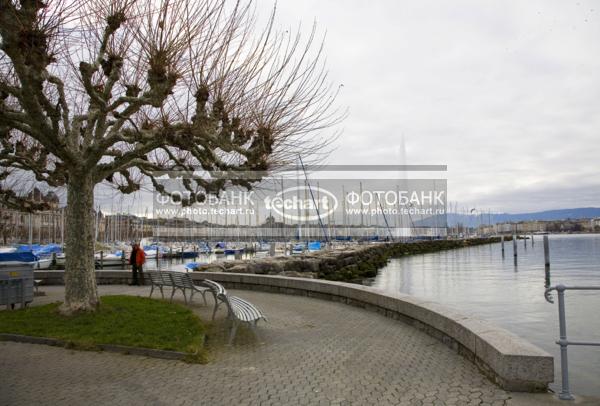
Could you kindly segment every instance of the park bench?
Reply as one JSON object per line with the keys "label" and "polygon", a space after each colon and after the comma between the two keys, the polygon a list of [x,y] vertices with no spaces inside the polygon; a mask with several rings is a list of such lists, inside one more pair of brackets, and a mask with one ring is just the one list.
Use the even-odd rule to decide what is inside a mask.
{"label": "park bench", "polygon": [[260,319],[267,321],[267,319],[260,309],[245,300],[238,297],[229,295],[224,287],[219,283],[209,280],[204,280],[198,281],[198,285],[194,284],[192,279],[189,274],[178,272],[166,271],[149,272],[151,287],[150,298],[156,286],[160,290],[162,298],[164,299],[163,287],[172,287],[171,302],[176,290],[181,290],[184,296],[185,303],[187,304],[186,290],[191,290],[190,303],[195,292],[200,292],[206,305],[206,301],[205,292],[210,291],[213,295],[215,303],[212,317],[213,321],[220,304],[226,304],[228,311],[228,317],[232,322],[232,326],[229,338],[229,345],[231,345],[235,337],[239,323],[247,323],[255,335],[257,335],[255,328]]}
{"label": "park bench", "polygon": [[217,311],[219,307],[223,302],[222,298],[227,295],[225,288],[220,284],[216,282],[209,280],[203,280],[200,282],[202,286],[209,288],[213,296],[215,305],[212,316],[213,322]]}
{"label": "park bench", "polygon": [[163,287],[171,287],[172,289],[170,301],[172,301],[176,291],[179,290],[183,293],[185,303],[189,302],[185,291],[190,290],[190,302],[192,302],[194,294],[198,291],[202,296],[205,304],[207,304],[205,293],[211,289],[209,287],[199,286],[195,285],[190,275],[182,272],[164,271],[159,271],[157,272],[149,272],[148,275],[150,276],[151,286],[150,297],[152,297],[155,287],[160,290],[162,298],[164,299],[164,294]]}
{"label": "park bench", "polygon": [[215,300],[215,305],[212,317],[213,321],[219,306],[223,303],[228,307],[228,318],[232,321],[232,325],[229,338],[229,345],[231,345],[235,337],[239,323],[244,323],[248,325],[256,336],[257,334],[255,328],[260,319],[267,321],[266,317],[259,308],[247,301],[238,297],[229,295],[223,286],[216,282],[209,280],[204,280],[200,282],[203,286],[210,288]]}

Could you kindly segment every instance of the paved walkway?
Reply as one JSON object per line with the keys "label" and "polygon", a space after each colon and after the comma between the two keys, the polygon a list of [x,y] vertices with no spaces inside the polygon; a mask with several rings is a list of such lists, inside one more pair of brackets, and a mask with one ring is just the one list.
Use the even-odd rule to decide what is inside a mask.
{"label": "paved walkway", "polygon": [[[225,312],[221,309],[209,340],[212,361],[207,365],[192,365],[181,362],[110,353],[84,352],[46,346],[4,342],[0,344],[0,405],[202,405],[388,405],[492,405],[547,404],[553,400],[550,395],[526,395],[507,393],[488,381],[475,366],[434,339],[407,325],[371,312],[342,304],[308,298],[248,291],[231,291],[261,307],[269,317],[269,324],[259,324],[260,341],[242,328],[236,346],[228,347],[221,345],[228,329],[223,320]],[[100,286],[101,294],[124,294],[147,295],[150,289],[124,286]],[[36,297],[36,305],[60,300],[64,290],[60,287],[44,287],[47,297]],[[212,299],[207,306],[200,306],[201,298],[193,308],[204,320],[210,320]]]}

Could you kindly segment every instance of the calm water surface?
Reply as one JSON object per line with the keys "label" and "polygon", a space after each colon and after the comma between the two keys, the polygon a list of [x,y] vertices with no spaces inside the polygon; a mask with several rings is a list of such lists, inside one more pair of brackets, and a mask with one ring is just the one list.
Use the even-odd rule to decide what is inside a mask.
{"label": "calm water surface", "polygon": [[[523,240],[519,240],[517,247],[518,257],[515,265],[512,242],[505,242],[505,254],[503,258],[500,243],[407,257],[392,260],[387,266],[380,270],[372,286],[390,292],[399,292],[435,301],[458,309],[463,313],[470,314],[493,322],[541,347],[555,357],[555,383],[550,387],[556,391],[560,390],[560,368],[559,347],[554,343],[558,337],[558,305],[546,302],[544,298],[544,288],[548,281],[554,286],[560,283],[567,285],[600,286],[600,235],[549,235],[551,267],[549,276],[545,274],[542,236],[535,236],[533,247],[529,239],[526,248]],[[600,342],[600,291],[566,291],[567,327],[568,336],[571,340]],[[572,391],[576,394],[600,396],[600,347],[585,347],[569,346],[569,373]]]}
{"label": "calm water surface", "polygon": [[203,263],[209,263],[226,261],[255,258],[253,253],[244,253],[239,255],[205,254],[200,254],[195,258],[186,258],[182,259],[178,258],[166,259],[161,259],[157,262],[156,258],[148,258],[144,266],[144,269],[150,271],[159,269],[162,270],[183,270],[185,265],[192,262]]}

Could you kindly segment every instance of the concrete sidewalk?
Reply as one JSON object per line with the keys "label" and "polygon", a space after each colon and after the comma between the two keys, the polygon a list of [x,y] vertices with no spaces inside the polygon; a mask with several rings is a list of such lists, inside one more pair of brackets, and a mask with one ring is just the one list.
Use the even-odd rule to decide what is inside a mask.
{"label": "concrete sidewalk", "polygon": [[[242,328],[234,347],[223,346],[227,332],[224,309],[220,310],[208,338],[212,361],[207,365],[192,365],[181,362],[110,353],[83,352],[32,344],[0,342],[0,405],[77,405],[84,404],[107,405],[259,405],[388,405],[543,405],[556,403],[550,394],[517,394],[504,391],[487,380],[474,365],[436,340],[407,325],[372,312],[342,304],[303,297],[248,291],[231,291],[236,295],[248,300],[262,308],[269,318],[269,323],[259,323],[259,340]],[[149,287],[100,286],[101,294],[127,294],[148,296]],[[35,305],[61,300],[64,288],[57,286],[42,287],[47,296],[36,297]],[[201,297],[196,297],[192,309],[205,320],[211,320],[212,297],[204,307]],[[579,404],[600,404],[590,400]]]}

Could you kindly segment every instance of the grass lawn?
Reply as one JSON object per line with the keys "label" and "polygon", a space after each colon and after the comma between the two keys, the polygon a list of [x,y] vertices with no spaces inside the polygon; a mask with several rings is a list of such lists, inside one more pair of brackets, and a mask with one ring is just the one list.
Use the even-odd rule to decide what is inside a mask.
{"label": "grass lawn", "polygon": [[13,311],[0,311],[0,333],[7,333],[60,339],[68,343],[70,347],[82,349],[95,349],[97,344],[110,344],[185,352],[191,354],[187,360],[194,362],[203,362],[205,358],[204,346],[205,328],[201,321],[191,310],[180,305],[158,300],[132,296],[117,295],[113,296],[103,296],[100,309],[94,313],[84,313],[66,317],[58,313],[59,303]]}

